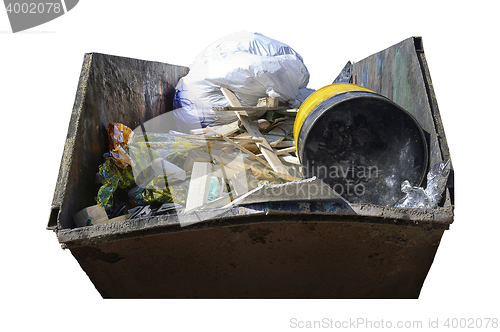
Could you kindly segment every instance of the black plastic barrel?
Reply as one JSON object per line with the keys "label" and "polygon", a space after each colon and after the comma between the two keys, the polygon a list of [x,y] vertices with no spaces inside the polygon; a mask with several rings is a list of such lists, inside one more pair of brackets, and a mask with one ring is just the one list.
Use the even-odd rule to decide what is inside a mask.
{"label": "black plastic barrel", "polygon": [[317,176],[351,203],[371,203],[379,205],[392,206],[405,195],[400,190],[402,181],[407,180],[414,186],[422,185],[428,166],[428,149],[423,130],[413,116],[388,98],[362,87],[352,84],[341,83],[327,86],[313,93],[302,105],[297,116],[294,131],[298,155],[306,177]]}

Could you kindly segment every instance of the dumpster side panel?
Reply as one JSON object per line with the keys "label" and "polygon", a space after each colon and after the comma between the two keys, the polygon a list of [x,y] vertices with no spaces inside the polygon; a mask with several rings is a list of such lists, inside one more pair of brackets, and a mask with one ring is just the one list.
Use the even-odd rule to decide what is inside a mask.
{"label": "dumpster side panel", "polygon": [[427,230],[422,227],[348,222],[277,222],[260,223],[202,230],[192,230],[126,239],[89,246],[70,248],[72,253],[89,276],[97,289],[104,298],[417,298],[433,259],[444,230],[435,229]]}
{"label": "dumpster side panel", "polygon": [[428,134],[427,139],[430,146],[430,165],[433,165],[443,160],[438,146],[428,99],[418,59],[413,42],[413,38],[409,38],[387,49],[355,63],[355,83],[381,94],[392,100],[415,117],[422,127],[424,131]]}
{"label": "dumpster side panel", "polygon": [[[176,85],[179,79],[187,74],[189,68],[160,63],[94,53],[86,54],[74,106],[59,177],[51,209],[59,210],[58,227],[62,229],[75,227],[72,216],[81,209],[96,204],[95,199],[99,186],[94,180],[99,166],[104,160],[102,155],[109,150],[107,132],[107,127],[110,122],[117,122],[125,124],[133,129],[149,119],[172,110],[172,103]],[[55,214],[53,212],[49,226],[54,225]]]}
{"label": "dumpster side panel", "polygon": [[75,99],[69,125],[57,180],[51,208],[51,212],[48,225],[49,230],[58,227],[58,222],[60,210],[65,194],[68,177],[73,157],[79,122],[88,85],[88,81],[91,70],[92,62],[92,54],[85,54],[81,72],[80,75]]}
{"label": "dumpster side panel", "polygon": [[[353,82],[383,95],[389,98],[413,115],[420,124],[425,132],[429,147],[429,167],[449,158],[450,154],[444,133],[438,107],[424,53],[422,39],[418,37],[412,37],[384,50],[355,63],[353,70]],[[452,168],[450,173],[446,195],[446,206],[454,205],[453,190],[453,181],[454,173]]]}

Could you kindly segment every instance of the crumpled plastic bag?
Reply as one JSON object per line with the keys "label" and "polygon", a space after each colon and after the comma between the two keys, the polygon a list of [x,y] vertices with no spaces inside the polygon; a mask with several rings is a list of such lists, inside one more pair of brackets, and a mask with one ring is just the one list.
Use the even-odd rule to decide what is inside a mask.
{"label": "crumpled plastic bag", "polygon": [[166,203],[175,203],[185,205],[188,191],[189,181],[178,183],[173,185],[169,184],[167,178],[160,176],[151,181],[146,187],[147,188],[136,187],[129,191],[128,195],[137,205],[147,205],[155,203],[163,204]]}
{"label": "crumpled plastic bag", "polygon": [[[155,160],[162,159],[182,169],[184,164],[187,153],[191,150],[199,150],[209,152],[205,142],[199,144],[167,133],[148,133],[145,135],[142,133],[136,135],[132,143],[128,147],[129,154],[133,163],[132,168],[137,184],[143,183],[142,174]],[[177,178],[183,179],[181,176]]]}
{"label": "crumpled plastic bag", "polygon": [[109,154],[104,154],[105,162],[99,166],[99,174],[103,180],[97,195],[96,200],[101,206],[106,207],[112,205],[112,201],[111,199],[114,193],[118,188],[123,189],[130,187],[135,183],[134,177],[130,166],[123,168],[117,167],[115,160],[111,158]]}
{"label": "crumpled plastic bag", "polygon": [[168,133],[143,133],[138,127],[133,142],[128,145],[129,154],[133,162],[132,173],[137,187],[133,188],[128,192],[128,196],[138,205],[147,205],[155,203],[161,204],[170,202],[185,205],[188,189],[189,181],[185,180],[186,174],[183,168],[187,153],[191,150],[196,149],[208,152],[206,144],[199,144],[173,135]]}
{"label": "crumpled plastic bag", "polygon": [[[309,73],[300,55],[288,45],[259,34],[246,31],[242,31],[221,38],[201,52],[190,67],[189,73],[178,82],[174,99],[174,117],[179,131],[186,132],[192,129],[213,125],[224,124],[237,120],[237,116],[232,112],[213,112],[212,107],[230,106],[228,102],[220,90],[223,86],[234,93],[243,106],[255,106],[259,98],[266,97],[278,97],[293,108],[299,107],[303,100],[298,99],[300,90],[306,89],[309,79]],[[261,116],[263,111],[248,114]]]}
{"label": "crumpled plastic bag", "polygon": [[406,179],[401,186],[401,190],[407,195],[402,199],[395,204],[395,207],[406,208],[423,208],[430,209],[435,208],[441,199],[443,191],[444,192],[450,171],[450,160],[449,159],[435,165],[429,172],[427,175],[427,185],[426,189],[419,187],[413,187]]}

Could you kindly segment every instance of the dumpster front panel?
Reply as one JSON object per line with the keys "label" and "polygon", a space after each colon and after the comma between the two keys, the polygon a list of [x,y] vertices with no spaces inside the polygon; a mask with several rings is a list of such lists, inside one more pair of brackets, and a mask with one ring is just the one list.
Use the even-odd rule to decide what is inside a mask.
{"label": "dumpster front panel", "polygon": [[427,230],[417,226],[344,222],[324,222],[312,220],[308,222],[264,222],[226,227],[219,227],[202,230],[188,230],[126,239],[94,245],[71,248],[71,252],[89,276],[97,289],[104,298],[417,298],[433,259],[444,230],[440,229]]}

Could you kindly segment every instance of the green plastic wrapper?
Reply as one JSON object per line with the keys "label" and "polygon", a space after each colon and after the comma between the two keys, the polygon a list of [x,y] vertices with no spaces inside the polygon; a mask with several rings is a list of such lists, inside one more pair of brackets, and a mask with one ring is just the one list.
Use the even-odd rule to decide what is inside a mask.
{"label": "green plastic wrapper", "polygon": [[118,188],[125,189],[129,187],[135,183],[131,167],[121,168],[116,165],[112,158],[110,158],[108,154],[104,154],[105,162],[99,166],[99,173],[103,180],[102,185],[99,190],[96,199],[99,204],[104,207],[112,205],[112,201],[111,199],[114,193]]}
{"label": "green plastic wrapper", "polygon": [[156,159],[161,158],[183,169],[187,153],[191,150],[197,149],[209,152],[205,143],[194,142],[165,133],[135,133],[125,125],[118,123],[109,123],[108,128],[109,147],[110,151],[105,155],[105,162],[99,166],[99,173],[104,180],[97,194],[96,201],[108,210],[113,204],[113,196],[118,189],[128,189],[128,195],[136,205],[162,204],[171,202],[185,205],[189,183],[189,181],[177,182],[173,185],[168,183],[164,177],[160,176],[154,179],[143,188],[136,187],[135,177],[139,178],[144,170]]}
{"label": "green plastic wrapper", "polygon": [[176,203],[184,205],[187,197],[189,182],[187,181],[173,185],[169,185],[164,176],[159,176],[152,181],[147,187],[132,197],[135,204],[142,205],[147,205],[155,203]]}

